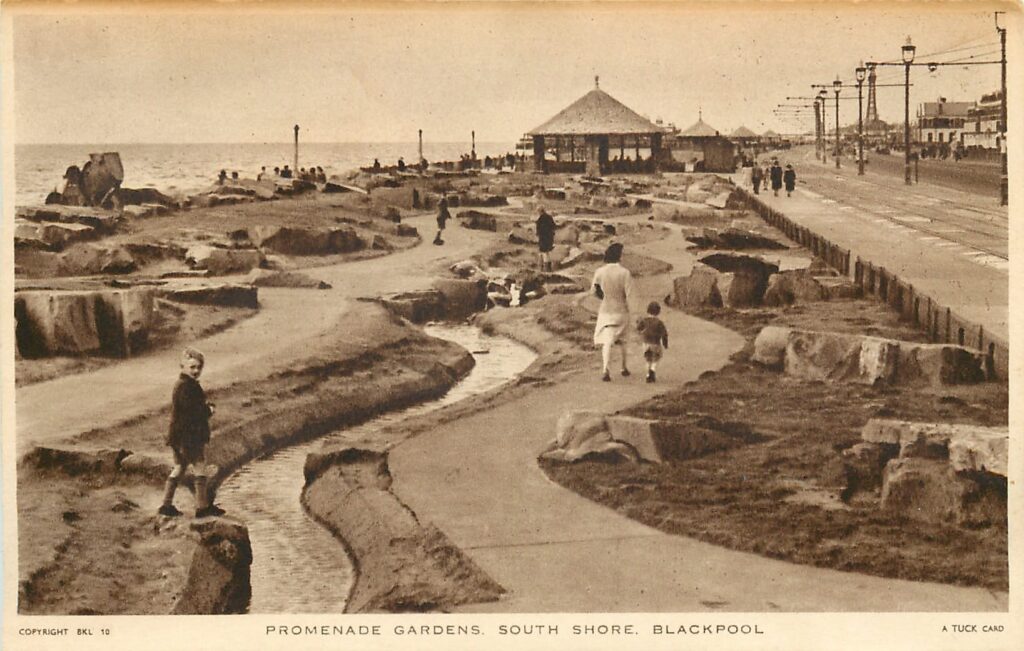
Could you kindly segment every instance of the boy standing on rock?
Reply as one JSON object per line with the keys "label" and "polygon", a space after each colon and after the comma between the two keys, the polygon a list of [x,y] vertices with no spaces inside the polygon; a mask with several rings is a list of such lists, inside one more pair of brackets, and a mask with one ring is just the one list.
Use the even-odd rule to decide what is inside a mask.
{"label": "boy standing on rock", "polygon": [[656,380],[656,369],[658,361],[662,358],[663,350],[668,348],[668,334],[665,326],[658,316],[660,312],[660,305],[656,301],[650,303],[647,308],[647,316],[638,321],[637,328],[643,340],[643,355],[648,367],[647,382],[653,384]]}
{"label": "boy standing on rock", "polygon": [[191,467],[195,485],[197,518],[224,515],[224,511],[213,504],[208,491],[208,470],[205,463],[205,448],[210,438],[209,420],[213,413],[213,405],[207,402],[204,391],[198,381],[204,366],[204,355],[194,348],[186,348],[181,358],[181,373],[173,390],[171,420],[166,441],[173,451],[175,465],[166,482],[163,503],[157,512],[161,515],[171,517],[180,516],[181,512],[173,506],[173,499],[180,477]]}

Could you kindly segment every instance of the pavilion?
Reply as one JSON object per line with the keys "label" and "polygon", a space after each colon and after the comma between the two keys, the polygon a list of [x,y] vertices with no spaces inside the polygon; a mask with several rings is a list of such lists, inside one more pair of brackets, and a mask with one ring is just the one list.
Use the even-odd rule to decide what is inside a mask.
{"label": "pavilion", "polygon": [[760,138],[756,133],[744,126],[740,126],[729,135],[730,139],[741,144],[751,144],[756,142]]}
{"label": "pavilion", "polygon": [[673,140],[673,148],[683,150],[699,152],[703,160],[699,162],[697,169],[701,171],[732,172],[735,167],[736,148],[733,142],[721,135],[719,131],[702,120],[702,110],[699,110],[697,122],[676,135]]}
{"label": "pavilion", "polygon": [[[612,171],[634,171],[651,172],[656,170],[662,157],[662,139],[666,129],[655,124],[626,106],[599,88],[599,79],[595,76],[595,88],[564,109],[546,122],[527,133],[533,140],[534,162],[536,171],[584,173],[596,176]],[[627,149],[635,151],[636,160],[640,159],[640,148],[651,150],[648,164],[625,164]],[[609,148],[619,149],[619,161],[609,161]],[[546,153],[553,148],[555,161],[546,160]],[[577,151],[581,143],[583,148],[581,156],[577,160]],[[564,150],[569,153],[569,161],[562,160]]]}

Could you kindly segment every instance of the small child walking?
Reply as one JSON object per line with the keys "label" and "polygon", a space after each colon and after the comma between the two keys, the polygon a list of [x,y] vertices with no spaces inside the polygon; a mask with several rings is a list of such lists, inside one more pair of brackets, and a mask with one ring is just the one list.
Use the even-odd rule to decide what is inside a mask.
{"label": "small child walking", "polygon": [[181,360],[181,372],[173,390],[171,420],[166,441],[172,450],[175,465],[166,482],[163,502],[158,511],[160,515],[171,517],[181,516],[181,512],[173,505],[174,494],[181,478],[191,467],[195,485],[196,518],[224,515],[224,511],[213,504],[208,491],[208,469],[205,463],[205,448],[210,438],[209,420],[213,414],[213,405],[207,402],[205,394],[198,380],[202,372],[205,361],[203,354],[194,348],[185,348]]}
{"label": "small child walking", "polygon": [[643,354],[648,370],[646,382],[653,384],[656,380],[656,369],[658,361],[662,358],[663,350],[668,348],[668,335],[666,327],[658,316],[661,310],[660,305],[657,301],[652,301],[647,308],[647,315],[638,321],[637,327],[643,342]]}

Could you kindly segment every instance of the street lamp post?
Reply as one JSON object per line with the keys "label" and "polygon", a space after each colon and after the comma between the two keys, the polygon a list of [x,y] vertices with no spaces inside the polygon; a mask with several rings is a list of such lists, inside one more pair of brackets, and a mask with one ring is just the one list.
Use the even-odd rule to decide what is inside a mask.
{"label": "street lamp post", "polygon": [[814,102],[815,130],[815,135],[816,157],[820,159],[823,157],[822,150],[823,146],[820,121],[821,117],[821,105],[820,100],[816,98]]}
{"label": "street lamp post", "polygon": [[826,117],[826,109],[827,91],[823,89],[820,90],[818,95],[821,105],[821,122],[822,144],[822,160],[823,164],[827,164],[827,140]]}
{"label": "street lamp post", "polygon": [[836,168],[840,169],[840,136],[839,113],[839,97],[842,86],[841,80],[837,77],[833,84],[835,95],[835,111],[836,119],[835,123],[836,129],[836,138],[834,155]]}
{"label": "street lamp post", "polygon": [[866,69],[862,63],[855,71],[857,83],[858,95],[858,175],[864,175],[863,129],[862,91],[862,87],[866,76]]}
{"label": "street lamp post", "polygon": [[1004,206],[1008,205],[1008,145],[1006,140],[1007,126],[1007,94],[1006,71],[1007,67],[1006,48],[1006,28],[1001,26],[1001,20],[1004,20],[1004,12],[995,12],[995,18],[996,28],[1000,35],[1001,45],[1001,57],[1000,61],[1001,69],[1001,122],[1000,126],[1001,136],[1001,170],[1000,193],[1000,205]]}
{"label": "street lamp post", "polygon": [[904,135],[905,157],[905,185],[912,185],[910,158],[910,134],[909,111],[909,91],[910,85],[909,78],[911,65],[914,59],[916,48],[912,43],[908,35],[906,44],[902,46],[902,59],[904,63],[905,71],[905,112]]}

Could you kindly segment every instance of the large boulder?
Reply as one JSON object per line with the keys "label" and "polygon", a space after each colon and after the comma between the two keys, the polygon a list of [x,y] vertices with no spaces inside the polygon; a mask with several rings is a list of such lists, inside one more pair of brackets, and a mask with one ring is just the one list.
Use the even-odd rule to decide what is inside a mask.
{"label": "large boulder", "polygon": [[418,237],[418,229],[414,226],[398,223],[395,228],[395,234],[400,237]]}
{"label": "large boulder", "polygon": [[55,355],[77,355],[101,353],[118,356],[127,356],[144,347],[153,318],[154,294],[151,289],[133,288],[132,289],[63,291],[45,290],[17,292],[15,296],[16,336],[19,353],[27,358]]}
{"label": "large boulder", "polygon": [[159,297],[178,303],[254,308],[258,308],[258,292],[257,287],[249,284],[233,283],[224,283],[209,285],[185,284],[170,284],[157,288],[156,292]]}
{"label": "large boulder", "polygon": [[630,460],[636,460],[635,452],[627,445],[613,440],[608,428],[605,415],[597,412],[581,411],[571,411],[561,415],[556,424],[556,437],[539,456],[543,459],[560,462],[571,463],[592,456],[612,455]]}
{"label": "large boulder", "polygon": [[911,457],[893,459],[886,464],[884,472],[881,497],[881,508],[915,518],[940,522],[951,521],[962,525],[981,526],[993,524],[1005,524],[1007,516],[1007,497],[1005,481],[993,481],[983,477],[974,477],[966,473],[957,473],[946,460]]}
{"label": "large boulder", "polygon": [[894,376],[899,349],[897,341],[853,335],[793,330],[790,334],[786,350],[784,369],[788,375],[814,380],[849,381],[872,385],[886,383]]}
{"label": "large boulder", "polygon": [[100,231],[109,232],[115,228],[120,216],[115,212],[98,208],[78,206],[48,205],[43,207],[35,206],[21,206],[16,209],[16,217],[30,221],[42,222],[77,223],[92,227]]}
{"label": "large boulder", "polygon": [[916,344],[912,345],[901,345],[897,373],[897,381],[901,384],[916,384],[931,385],[975,383],[986,380],[985,365],[985,357],[982,352],[955,345],[943,344]]}
{"label": "large boulder", "polygon": [[180,597],[173,610],[173,614],[209,615],[232,614],[242,614],[247,613],[251,597],[250,569],[253,558],[248,529],[242,523],[226,518],[206,518],[194,521],[190,527],[199,534],[200,539],[193,556],[186,584]]}
{"label": "large boulder", "polygon": [[573,224],[566,224],[560,228],[556,228],[554,240],[556,244],[564,244],[572,246],[578,246],[580,239],[580,235],[579,228]]}
{"label": "large boulder", "polygon": [[536,246],[538,242],[537,237],[533,232],[521,226],[515,226],[509,234],[508,239],[510,243],[524,245],[532,245]]}
{"label": "large boulder", "polygon": [[365,248],[366,244],[352,228],[306,228],[275,226],[258,226],[250,230],[250,239],[260,249],[288,255],[323,255],[352,252]]}
{"label": "large boulder", "polygon": [[1006,477],[1008,470],[1009,431],[1005,428],[962,424],[915,422],[891,419],[871,419],[862,430],[862,439],[866,442],[899,446],[900,456],[905,458],[912,457],[947,459],[953,469],[959,472],[985,472]]}
{"label": "large boulder", "polygon": [[304,273],[295,271],[274,271],[266,269],[253,269],[246,278],[247,283],[257,287],[279,287],[313,289],[330,289],[331,285],[322,280],[318,280]]}
{"label": "large boulder", "polygon": [[474,210],[464,210],[458,213],[459,222],[462,227],[471,229],[492,231],[493,232],[497,231],[497,218],[493,215]]}
{"label": "large boulder", "polygon": [[386,295],[379,299],[382,305],[395,314],[415,323],[424,323],[429,321],[442,320],[445,316],[445,296],[437,289],[403,292]]}
{"label": "large boulder", "polygon": [[193,269],[206,269],[213,275],[223,275],[235,273],[245,273],[259,267],[263,260],[261,252],[256,249],[232,249],[216,247],[205,245],[198,245],[189,249],[185,255],[185,261]]}
{"label": "large boulder", "polygon": [[808,302],[820,301],[828,298],[827,292],[818,280],[806,272],[793,270],[777,273],[770,276],[763,297],[763,304],[767,306],[780,306]]}
{"label": "large boulder", "polygon": [[675,278],[673,282],[673,294],[675,298],[674,304],[681,308],[716,307],[722,307],[723,303],[721,294],[718,288],[718,272],[703,265],[695,265],[689,276]]}
{"label": "large boulder", "polygon": [[135,189],[122,187],[117,190],[117,197],[119,202],[124,208],[148,204],[153,205],[157,205],[167,208],[176,208],[178,203],[175,198],[165,194],[154,188],[145,188]]}
{"label": "large boulder", "polygon": [[444,316],[449,319],[462,319],[485,308],[487,300],[487,284],[485,280],[469,280],[440,278],[434,281],[432,286],[444,297],[443,306]]}
{"label": "large boulder", "polygon": [[135,259],[124,247],[91,243],[86,243],[71,247],[60,255],[57,273],[62,276],[130,273],[138,268]]}
{"label": "large boulder", "polygon": [[754,342],[754,349],[751,357],[752,361],[774,369],[781,370],[784,366],[786,351],[792,329],[778,326],[765,326],[758,334]]}
{"label": "large boulder", "polygon": [[96,228],[85,224],[73,223],[40,222],[36,236],[54,250],[60,250],[70,243],[87,240],[96,236]]}

